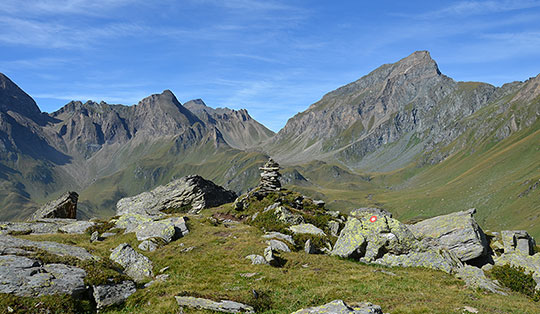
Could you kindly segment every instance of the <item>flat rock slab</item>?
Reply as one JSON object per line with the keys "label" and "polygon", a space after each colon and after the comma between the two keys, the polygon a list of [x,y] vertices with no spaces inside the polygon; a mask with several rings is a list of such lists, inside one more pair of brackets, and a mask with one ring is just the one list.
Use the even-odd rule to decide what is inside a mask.
{"label": "flat rock slab", "polygon": [[409,228],[417,238],[424,238],[428,237],[436,239],[441,245],[457,255],[461,261],[468,261],[481,256],[485,254],[488,246],[485,234],[476,222],[472,215],[476,212],[475,208],[470,210],[453,213],[428,219],[409,226]]}
{"label": "flat rock slab", "polygon": [[224,300],[217,302],[211,300],[200,298],[185,296],[175,296],[176,300],[179,306],[184,307],[189,307],[199,309],[204,309],[214,311],[229,313],[254,313],[253,307],[240,303],[232,301]]}
{"label": "flat rock slab", "polygon": [[78,221],[73,223],[65,225],[59,228],[59,231],[62,232],[70,234],[81,234],[85,233],[87,229],[95,225],[95,223],[94,222],[86,221]]}
{"label": "flat rock slab", "polygon": [[93,296],[96,302],[97,308],[100,309],[104,308],[108,306],[120,304],[124,302],[129,296],[136,292],[136,287],[133,281],[125,281],[121,283],[105,285],[93,286]]}
{"label": "flat rock slab", "polygon": [[295,243],[292,237],[292,236],[277,232],[266,232],[262,237],[266,239],[276,239],[286,241],[293,245],[295,245]]}
{"label": "flat rock slab", "polygon": [[12,233],[27,234],[51,234],[58,233],[61,227],[77,222],[75,219],[41,219],[33,222],[0,222],[0,234],[8,234]]}
{"label": "flat rock slab", "polygon": [[137,282],[142,281],[149,277],[153,277],[153,265],[151,261],[145,256],[137,252],[127,243],[123,243],[118,246],[114,249],[110,255],[110,259],[116,262],[124,267],[124,272],[133,279]]}
{"label": "flat rock slab", "polygon": [[87,291],[84,281],[86,274],[85,270],[75,267],[62,264],[48,264],[41,266],[39,261],[25,257],[12,255],[0,256],[0,293],[7,293],[22,296],[30,296],[34,297],[46,295],[63,294],[67,294],[77,296],[81,295]]}
{"label": "flat rock slab", "polygon": [[383,314],[381,307],[367,302],[352,306],[347,305],[344,301],[340,300],[335,300],[327,304],[321,306],[304,309],[295,312],[292,314],[343,314],[347,313],[358,314]]}
{"label": "flat rock slab", "polygon": [[308,234],[320,236],[326,236],[326,235],[323,230],[311,224],[307,223],[308,224],[300,224],[289,227],[289,230],[296,234]]}
{"label": "flat rock slab", "polygon": [[490,279],[486,277],[483,270],[479,268],[469,265],[465,265],[465,266],[457,270],[456,277],[465,281],[466,285],[471,288],[477,288],[487,290],[491,292],[503,295],[507,295],[497,283]]}
{"label": "flat rock slab", "polygon": [[399,255],[387,254],[373,262],[375,263],[387,266],[412,267],[423,267],[440,270],[449,273],[453,273],[464,265],[450,252],[438,251],[429,251],[425,252],[411,252],[407,254]]}
{"label": "flat rock slab", "polygon": [[15,248],[19,249],[24,248],[26,251],[30,248],[36,248],[44,250],[52,254],[63,256],[68,256],[75,257],[82,260],[87,260],[92,259],[97,260],[99,258],[89,253],[86,249],[79,247],[62,244],[54,242],[46,241],[34,241],[23,239],[18,238],[7,235],[0,235],[0,255],[7,250],[13,249]]}

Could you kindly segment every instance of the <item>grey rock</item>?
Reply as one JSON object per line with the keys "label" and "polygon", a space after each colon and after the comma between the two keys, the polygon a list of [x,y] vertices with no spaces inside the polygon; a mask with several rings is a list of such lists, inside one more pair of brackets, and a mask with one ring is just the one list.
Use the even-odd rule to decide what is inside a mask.
{"label": "grey rock", "polygon": [[475,208],[470,210],[452,213],[447,215],[439,216],[419,222],[413,225],[409,226],[409,228],[417,238],[424,238],[429,237],[437,240],[445,248],[456,254],[461,261],[468,261],[486,254],[488,244],[484,233],[472,216],[476,212]]}
{"label": "grey rock", "polygon": [[141,224],[134,230],[138,241],[142,241],[154,238],[161,238],[167,243],[171,242],[175,235],[175,227],[171,221],[163,220],[158,221],[154,221],[142,224]]}
{"label": "grey rock", "polygon": [[359,314],[383,314],[381,307],[377,305],[367,302],[353,306],[347,305],[344,301],[340,300],[335,300],[327,304],[321,306],[304,309],[295,312],[292,314],[342,314],[346,313]]}
{"label": "grey rock", "polygon": [[153,277],[153,265],[151,261],[145,256],[137,252],[127,243],[123,243],[118,246],[114,249],[110,255],[110,259],[116,262],[124,267],[124,272],[133,279],[137,282],[141,281],[149,277]]}
{"label": "grey rock", "polygon": [[158,245],[154,242],[150,240],[143,240],[138,246],[139,249],[145,251],[149,251],[151,252],[156,250],[157,248],[158,250]]}
{"label": "grey rock", "polygon": [[99,232],[98,231],[94,231],[91,235],[90,240],[90,242],[95,242],[100,240]]}
{"label": "grey rock", "polygon": [[98,257],[97,257],[89,253],[86,249],[79,247],[62,244],[54,242],[46,241],[34,241],[23,239],[17,238],[7,235],[0,235],[0,254],[5,251],[9,249],[18,248],[23,248],[26,250],[33,248],[41,249],[53,254],[61,256],[68,256],[75,257],[82,260],[86,260],[93,259],[97,261]]}
{"label": "grey rock", "polygon": [[87,289],[84,283],[85,271],[79,268],[62,264],[48,264],[41,266],[39,261],[25,257],[12,255],[0,256],[0,293],[7,293],[22,296],[38,296],[60,294],[69,294],[77,297],[85,293]]}
{"label": "grey rock", "polygon": [[280,267],[284,264],[284,260],[279,256],[277,254],[272,248],[272,247],[269,246],[265,248],[263,256],[266,262],[271,266],[276,267]]}
{"label": "grey rock", "polygon": [[382,265],[396,267],[394,266],[405,267],[424,267],[443,271],[449,273],[455,273],[460,268],[464,266],[459,259],[452,252],[441,250],[442,251],[412,252],[400,255],[388,254],[372,262]]}
{"label": "grey rock", "polygon": [[279,202],[277,202],[273,204],[268,206],[265,208],[264,208],[263,212],[265,212],[269,211],[274,210],[279,206],[282,204]]}
{"label": "grey rock", "polygon": [[253,265],[267,265],[269,264],[264,257],[260,255],[253,254],[245,257],[247,259],[251,260]]}
{"label": "grey rock", "polygon": [[103,238],[107,238],[113,236],[117,235],[116,234],[116,233],[109,232],[105,232],[100,236]]}
{"label": "grey rock", "polygon": [[359,208],[354,210],[350,212],[349,216],[362,216],[366,214],[373,215],[375,215],[379,217],[384,216],[392,218],[392,213],[386,210],[378,208],[366,207],[362,208]]}
{"label": "grey rock", "polygon": [[266,239],[277,239],[285,241],[291,244],[291,245],[295,245],[295,243],[292,237],[292,236],[277,232],[266,232],[262,237]]}
{"label": "grey rock", "polygon": [[275,209],[274,213],[276,216],[278,220],[287,224],[300,224],[304,223],[304,219],[301,215],[297,214],[293,214],[290,210],[283,206],[279,206]]}
{"label": "grey rock", "polygon": [[503,295],[507,295],[497,283],[490,279],[486,277],[483,270],[479,268],[469,265],[464,265],[463,267],[459,268],[456,272],[455,276],[460,279],[464,280],[467,286],[471,288],[478,289],[476,288],[487,290],[491,292]]}
{"label": "grey rock", "polygon": [[311,224],[307,223],[308,224],[300,224],[289,227],[289,230],[293,232],[295,234],[309,234],[319,236],[326,236],[326,235],[323,230]]}
{"label": "grey rock", "polygon": [[75,219],[76,217],[78,196],[77,192],[67,192],[57,199],[47,203],[35,212],[30,220],[36,220],[42,218],[68,218]]}
{"label": "grey rock", "polygon": [[131,295],[136,292],[136,288],[133,281],[125,281],[121,283],[93,286],[93,296],[96,303],[97,309],[102,309],[108,306],[121,304]]}
{"label": "grey rock", "polygon": [[278,240],[272,240],[274,239],[265,242],[274,250],[284,252],[291,252],[291,251],[287,245],[283,242]]}
{"label": "grey rock", "polygon": [[87,221],[79,221],[60,227],[59,230],[61,232],[71,234],[81,234],[85,233],[87,229],[95,225],[95,223]]}
{"label": "grey rock", "polygon": [[524,230],[518,230],[510,231],[506,230],[501,232],[501,235],[504,247],[504,253],[510,253],[516,251],[526,255],[534,255],[534,248],[536,244],[534,239]]}
{"label": "grey rock", "polygon": [[325,206],[325,202],[322,200],[313,200],[313,204],[321,208],[323,208]]}
{"label": "grey rock", "polygon": [[60,228],[66,225],[77,222],[75,219],[40,219],[33,222],[0,222],[0,234],[8,234],[13,232],[21,234],[51,234],[58,233]]}
{"label": "grey rock", "polygon": [[305,242],[304,249],[305,253],[310,254],[314,254],[318,253],[318,250],[311,244],[311,240],[309,239]]}
{"label": "grey rock", "polygon": [[328,227],[332,236],[336,236],[336,238],[339,234],[340,223],[336,221],[329,221],[328,223]]}
{"label": "grey rock", "polygon": [[229,313],[254,313],[253,307],[240,303],[232,301],[224,300],[217,302],[211,300],[200,298],[185,296],[176,296],[175,298],[177,302],[180,307],[188,307],[192,308]]}
{"label": "grey rock", "polygon": [[158,219],[162,218],[163,214],[157,215],[152,215],[154,216],[144,214],[132,213],[125,213],[118,218],[115,222],[115,226],[118,228],[125,229],[124,233],[129,233],[134,232],[141,225],[146,224]]}
{"label": "grey rock", "polygon": [[123,215],[127,213],[147,215],[160,215],[162,210],[169,209],[196,213],[205,208],[213,207],[235,201],[236,195],[234,192],[226,190],[222,187],[216,185],[212,182],[196,175],[192,175],[175,180],[164,186],[159,186],[151,191],[142,193],[132,197],[124,198],[118,201],[117,206],[117,215]]}

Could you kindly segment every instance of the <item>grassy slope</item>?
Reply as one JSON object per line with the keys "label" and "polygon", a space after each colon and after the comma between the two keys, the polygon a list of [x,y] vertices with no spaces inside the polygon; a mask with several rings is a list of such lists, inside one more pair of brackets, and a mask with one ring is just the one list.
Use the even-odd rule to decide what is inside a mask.
{"label": "grassy slope", "polygon": [[[192,217],[189,222],[190,234],[151,253],[145,253],[154,263],[154,272],[169,265],[167,273],[171,276],[168,281],[155,284],[149,288],[140,290],[129,298],[124,308],[110,309],[103,313],[177,313],[178,308],[173,297],[183,292],[215,299],[228,299],[251,304],[257,303],[252,297],[251,288],[267,294],[271,302],[270,309],[260,312],[269,313],[290,313],[301,308],[323,304],[338,298],[349,302],[369,301],[381,305],[385,312],[397,313],[461,313],[460,308],[467,305],[477,308],[482,313],[538,313],[538,305],[522,295],[511,293],[507,297],[465,288],[462,282],[445,273],[421,268],[387,268],[372,266],[328,256],[310,255],[300,252],[282,254],[288,261],[282,269],[259,265],[253,265],[244,257],[249,254],[261,254],[265,246],[261,231],[253,227],[241,224],[234,227],[214,226],[206,222],[205,217],[210,215],[214,210],[205,211],[202,217]],[[57,234],[44,236],[21,236],[29,239],[52,240],[85,247],[95,254],[105,257],[110,254],[110,249],[123,242],[129,242],[134,248],[138,243],[133,234],[116,236],[97,243],[89,243],[89,235],[75,235]],[[393,272],[396,277],[377,271],[381,269]],[[200,313],[204,312],[185,308],[185,313]],[[240,276],[246,273],[257,273],[253,277],[247,278]],[[180,252],[185,247],[195,247],[191,252]]]}

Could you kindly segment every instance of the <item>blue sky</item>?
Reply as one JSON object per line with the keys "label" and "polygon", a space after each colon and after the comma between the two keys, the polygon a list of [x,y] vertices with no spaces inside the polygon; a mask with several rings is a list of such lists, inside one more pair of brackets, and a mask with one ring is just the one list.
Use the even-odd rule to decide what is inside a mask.
{"label": "blue sky", "polygon": [[457,80],[468,81],[482,81],[497,85],[516,80],[524,80],[540,72],[540,1],[372,1],[187,0],[181,1],[161,0],[63,0],[1,0],[0,5],[0,69],[35,99],[43,111],[55,111],[72,99],[101,101],[131,105],[151,94],[170,88],[181,102],[200,97],[211,107],[246,108],[253,117],[275,131],[284,126],[288,118],[301,111],[333,89],[357,79],[384,63],[394,62],[417,50],[429,50],[443,73]]}

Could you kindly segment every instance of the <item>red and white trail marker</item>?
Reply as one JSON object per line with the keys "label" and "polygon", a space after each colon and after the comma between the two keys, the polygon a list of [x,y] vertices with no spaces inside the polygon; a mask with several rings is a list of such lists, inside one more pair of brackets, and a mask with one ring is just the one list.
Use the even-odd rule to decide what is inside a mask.
{"label": "red and white trail marker", "polygon": [[369,222],[373,222],[372,223],[376,221],[377,221],[377,216],[372,216],[369,220],[371,221]]}

